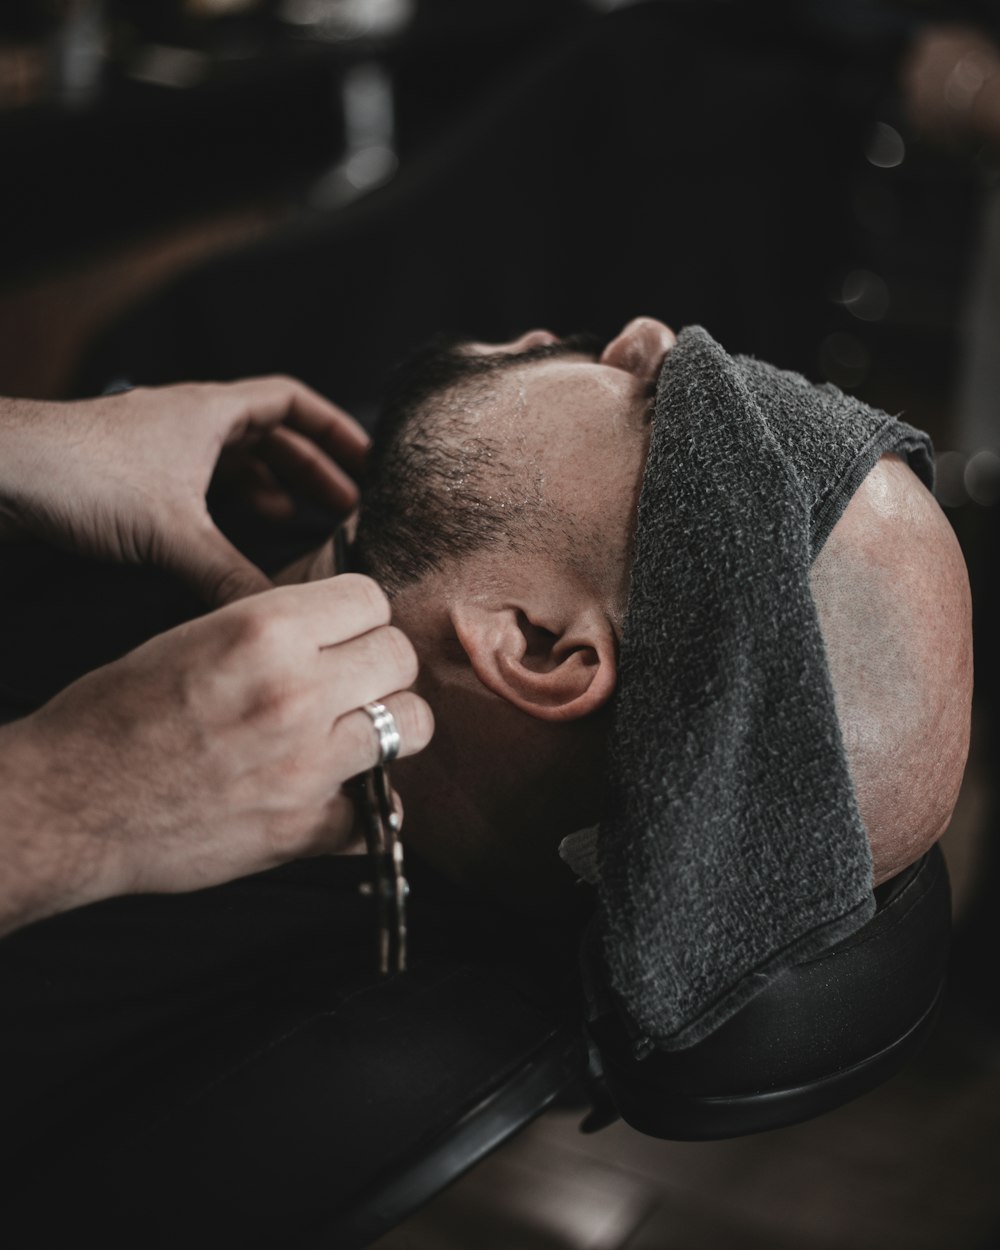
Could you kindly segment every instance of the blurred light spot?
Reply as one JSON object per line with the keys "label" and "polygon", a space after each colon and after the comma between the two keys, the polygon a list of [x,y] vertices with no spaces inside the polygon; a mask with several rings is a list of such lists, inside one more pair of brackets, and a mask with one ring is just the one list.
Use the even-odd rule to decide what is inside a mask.
{"label": "blurred light spot", "polygon": [[956,451],[946,451],[936,456],[934,493],[937,500],[943,507],[956,508],[965,504],[968,500],[968,494],[965,483],[965,474],[967,458],[963,453]]}
{"label": "blurred light spot", "polygon": [[894,168],[902,164],[905,157],[905,143],[899,132],[887,123],[878,122],[870,136],[866,150],[867,161],[876,167],[885,169]]}
{"label": "blurred light spot", "polygon": [[993,506],[1000,498],[1000,456],[991,450],[985,449],[977,452],[966,462],[964,474],[964,486],[970,498],[975,502],[983,506]]}
{"label": "blurred light spot", "polygon": [[327,7],[324,0],[284,0],[279,9],[280,18],[290,24],[301,26],[308,26],[320,23],[325,17]]}
{"label": "blurred light spot", "polygon": [[343,76],[342,95],[347,145],[349,149],[359,149],[374,144],[392,145],[394,136],[394,99],[392,81],[384,67],[375,62],[365,62],[351,67]]}
{"label": "blurred light spot", "polygon": [[398,160],[392,149],[384,145],[373,145],[353,151],[344,164],[344,176],[351,185],[358,190],[365,190],[373,188],[389,180],[397,170]]}
{"label": "blurred light spot", "polygon": [[863,269],[854,269],[844,279],[841,289],[841,302],[857,318],[864,321],[878,321],[884,318],[889,308],[889,291],[883,279],[871,271]]}
{"label": "blurred light spot", "polygon": [[841,388],[847,389],[859,385],[867,375],[871,361],[870,353],[867,347],[855,334],[837,332],[829,335],[824,339],[820,347],[820,367],[825,378]]}
{"label": "blurred light spot", "polygon": [[233,14],[248,10],[255,6],[254,0],[187,0],[187,6],[188,11],[204,16],[216,17]]}
{"label": "blurred light spot", "polygon": [[146,44],[139,50],[128,71],[131,78],[155,85],[179,89],[187,89],[197,86],[207,78],[211,69],[211,59],[206,53],[192,49],[158,44]]}
{"label": "blurred light spot", "polygon": [[347,40],[368,37],[385,37],[396,33],[408,25],[414,14],[415,0],[284,0],[278,11],[281,19],[291,25],[295,25],[322,39]]}
{"label": "blurred light spot", "polygon": [[969,109],[990,75],[991,67],[982,55],[973,51],[962,56],[949,73],[944,85],[944,95],[946,103],[952,108],[964,113]]}
{"label": "blurred light spot", "polygon": [[343,206],[362,193],[374,189],[391,179],[398,167],[395,145],[395,108],[392,81],[386,69],[376,62],[368,61],[350,67],[343,75],[341,93],[345,126],[345,150],[342,158],[314,184],[309,193],[309,202],[316,207],[327,209]]}
{"label": "blurred light spot", "polygon": [[102,6],[96,3],[79,3],[60,7],[67,10],[53,36],[51,68],[53,90],[60,99],[72,105],[85,104],[99,93],[103,71],[104,43]]}

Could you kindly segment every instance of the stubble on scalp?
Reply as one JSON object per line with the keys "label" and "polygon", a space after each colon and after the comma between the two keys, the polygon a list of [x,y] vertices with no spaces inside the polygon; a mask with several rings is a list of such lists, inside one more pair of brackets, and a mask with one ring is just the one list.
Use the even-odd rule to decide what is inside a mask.
{"label": "stubble on scalp", "polygon": [[501,392],[502,377],[537,360],[594,351],[593,340],[578,338],[516,355],[467,356],[454,340],[432,344],[404,366],[391,385],[376,440],[359,519],[356,547],[361,565],[381,583],[390,597],[449,562],[485,549],[503,546],[514,556],[572,539],[567,518],[547,499],[544,471],[531,460],[517,429],[516,412],[507,411]]}

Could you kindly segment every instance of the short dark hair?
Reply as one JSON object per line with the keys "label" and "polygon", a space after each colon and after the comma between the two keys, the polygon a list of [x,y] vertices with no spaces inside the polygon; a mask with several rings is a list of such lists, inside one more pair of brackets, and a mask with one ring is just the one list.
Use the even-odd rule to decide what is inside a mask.
{"label": "short dark hair", "polygon": [[485,431],[469,410],[476,400],[489,394],[491,378],[510,368],[558,356],[596,355],[600,344],[590,336],[579,335],[521,353],[470,354],[462,350],[466,340],[440,335],[404,362],[391,377],[372,447],[355,542],[356,562],[392,595],[453,558],[465,556],[502,540],[515,547],[545,530],[542,485],[525,464],[511,463],[503,442]]}

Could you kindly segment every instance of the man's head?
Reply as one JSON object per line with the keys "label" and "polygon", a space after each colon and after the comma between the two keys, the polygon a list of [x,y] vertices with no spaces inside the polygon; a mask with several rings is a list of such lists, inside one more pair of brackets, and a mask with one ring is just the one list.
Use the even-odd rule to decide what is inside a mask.
{"label": "man's head", "polygon": [[535,331],[505,345],[435,343],[399,372],[384,411],[359,524],[357,547],[362,563],[392,594],[395,620],[413,639],[422,660],[421,687],[434,702],[437,738],[418,769],[397,770],[411,840],[465,877],[537,884],[543,891],[564,873],[554,853],[560,835],[594,820],[599,807],[607,706],[616,684],[616,657],[627,595],[635,512],[648,442],[654,385],[675,334],[659,322],[641,317],[604,348],[582,336],[560,341],[545,331]]}
{"label": "man's head", "polygon": [[[559,549],[570,561],[585,558],[587,576],[594,576],[593,557],[606,557],[608,516],[619,513],[618,531],[629,516],[648,441],[653,395],[662,360],[676,338],[663,324],[641,317],[605,348],[588,334],[559,339],[545,331],[533,331],[507,344],[492,345],[438,338],[411,358],[395,376],[382,412],[358,541],[361,556],[391,594],[455,560],[498,544],[509,552]],[[620,584],[626,572],[619,557],[605,570]]]}
{"label": "man's head", "polygon": [[[602,350],[583,338],[561,341],[538,330],[508,344],[436,344],[401,372],[389,397],[357,534],[359,554],[393,596],[395,620],[414,640],[424,665],[419,687],[435,708],[438,732],[427,753],[398,771],[410,838],[427,856],[464,878],[510,892],[546,891],[563,876],[554,849],[562,835],[600,818],[605,746],[630,574],[636,509],[648,446],[654,384],[676,336],[662,323],[640,317]],[[850,763],[880,880],[893,874],[941,832],[953,805],[966,747],[969,678],[968,607],[963,568],[949,528],[924,488],[904,465],[887,460],[873,471],[844,514],[815,568],[814,585]],[[945,720],[951,746],[935,754],[933,792],[914,797],[909,775],[928,775],[919,758],[930,728]],[[930,659],[934,678],[924,669],[919,690],[913,673]],[[873,665],[871,643],[882,649]]]}

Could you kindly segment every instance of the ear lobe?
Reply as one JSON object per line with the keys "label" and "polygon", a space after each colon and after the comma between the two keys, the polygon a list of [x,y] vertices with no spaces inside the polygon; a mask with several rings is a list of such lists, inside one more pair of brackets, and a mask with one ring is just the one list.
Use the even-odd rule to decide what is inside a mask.
{"label": "ear lobe", "polygon": [[516,606],[488,607],[467,604],[453,611],[453,623],[459,640],[477,677],[487,688],[526,713],[542,720],[565,721],[580,719],[597,710],[607,702],[616,686],[616,650],[614,633],[608,621],[595,607],[582,610],[572,622],[552,628],[557,622],[538,623]]}

